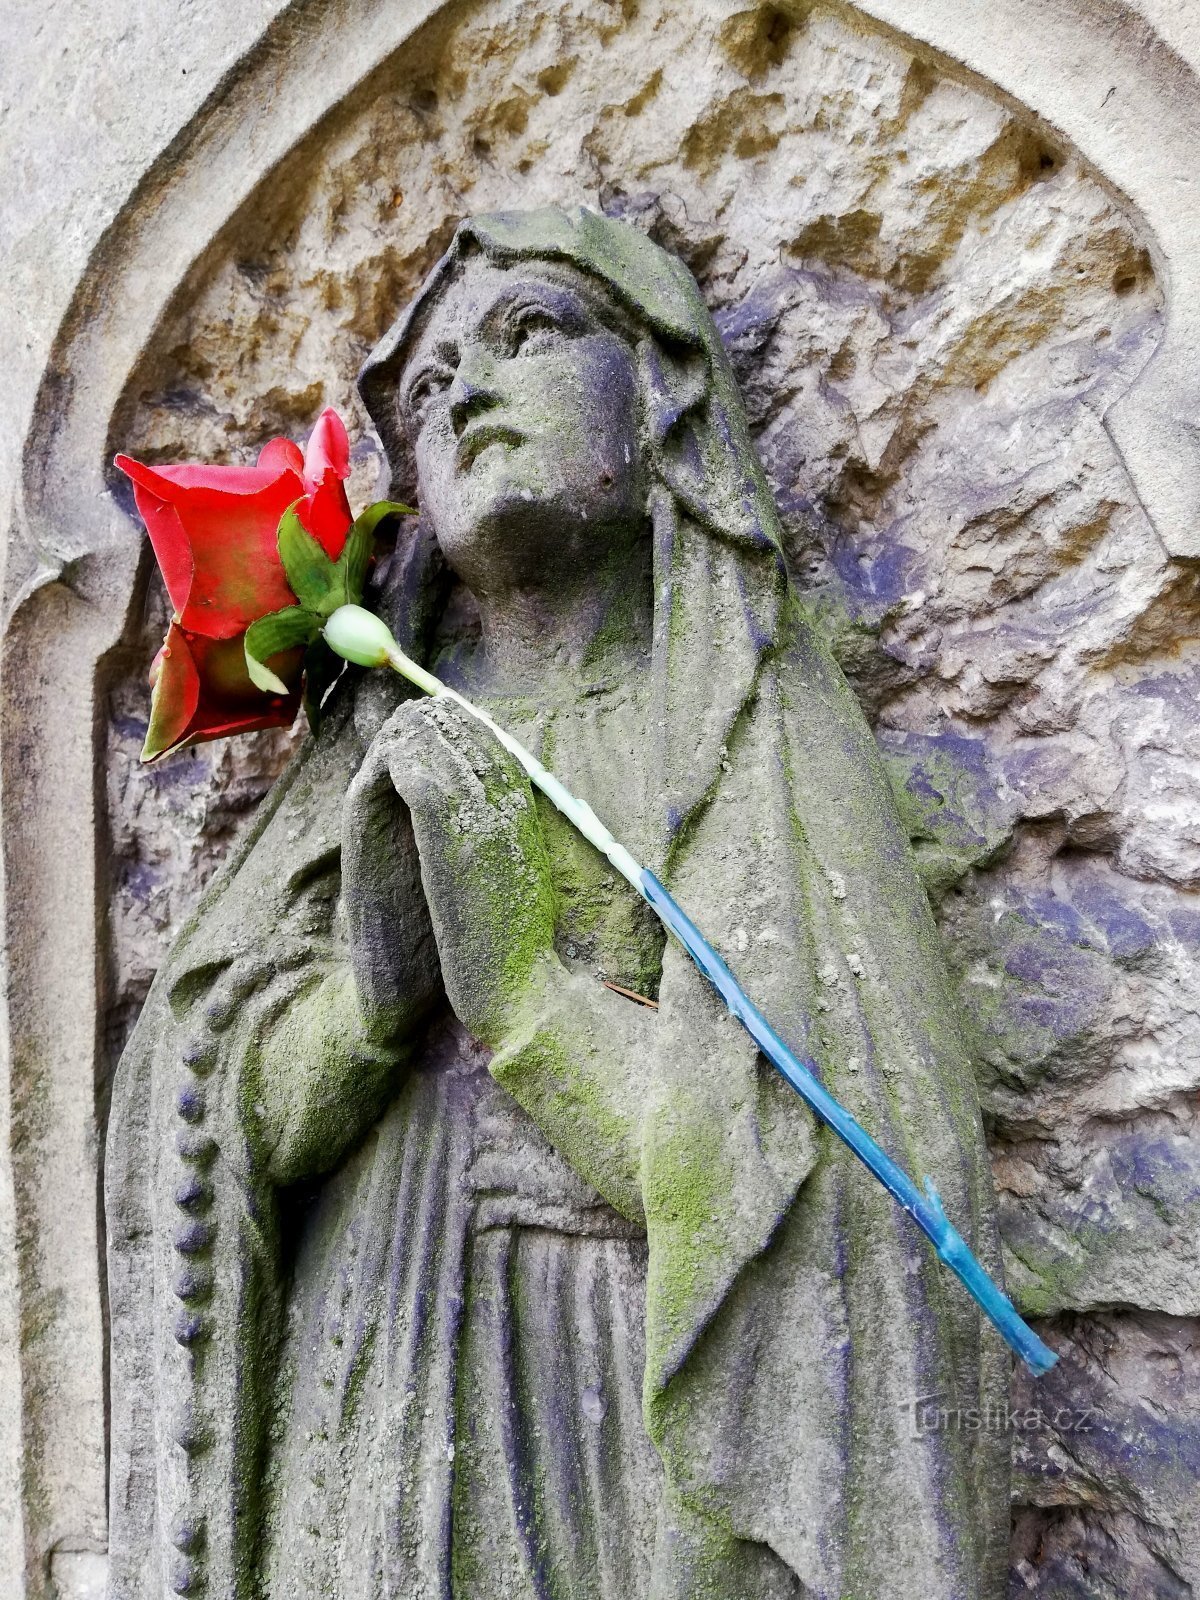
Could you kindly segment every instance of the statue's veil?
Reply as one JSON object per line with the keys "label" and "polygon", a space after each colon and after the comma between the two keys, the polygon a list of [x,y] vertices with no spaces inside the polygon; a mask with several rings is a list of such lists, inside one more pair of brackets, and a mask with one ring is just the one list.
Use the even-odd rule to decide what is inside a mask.
{"label": "statue's veil", "polygon": [[[406,474],[408,446],[400,425],[396,393],[414,337],[466,257],[474,251],[500,266],[539,261],[567,263],[596,281],[644,334],[639,350],[651,468],[656,487],[650,508],[654,526],[654,682],[660,696],[653,723],[664,746],[656,753],[669,781],[664,818],[667,849],[720,772],[720,750],[751,691],[763,653],[778,637],[783,575],[776,508],[749,439],[743,407],[727,355],[694,280],[682,262],[633,227],[582,207],[480,215],[463,222],[418,296],[372,353],[360,375],[359,390],[397,477]],[[393,620],[407,642],[420,647],[412,631],[426,622],[425,548],[398,562]]]}

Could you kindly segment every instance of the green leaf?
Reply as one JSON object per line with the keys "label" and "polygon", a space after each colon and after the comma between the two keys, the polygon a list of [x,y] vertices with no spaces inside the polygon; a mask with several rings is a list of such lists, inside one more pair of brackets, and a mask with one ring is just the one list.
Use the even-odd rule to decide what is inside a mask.
{"label": "green leaf", "polygon": [[342,580],[337,567],[318,542],[303,526],[297,513],[298,500],[282,515],[278,530],[278,549],[288,582],[303,608],[326,617],[342,603]]}
{"label": "green leaf", "polygon": [[366,508],[356,520],[348,534],[346,544],[337,563],[343,582],[344,604],[361,604],[378,524],[389,516],[416,515],[414,509],[400,503],[385,501],[379,501]]}
{"label": "green leaf", "polygon": [[320,725],[322,704],[333,684],[340,675],[344,664],[320,638],[309,647],[305,657],[304,668],[305,675],[303,705],[311,731],[316,734]]}
{"label": "green leaf", "polygon": [[264,664],[272,657],[282,652],[310,643],[319,631],[319,619],[302,606],[283,608],[254,622],[245,634],[244,645],[247,669],[254,684],[266,693],[289,694],[289,687]]}

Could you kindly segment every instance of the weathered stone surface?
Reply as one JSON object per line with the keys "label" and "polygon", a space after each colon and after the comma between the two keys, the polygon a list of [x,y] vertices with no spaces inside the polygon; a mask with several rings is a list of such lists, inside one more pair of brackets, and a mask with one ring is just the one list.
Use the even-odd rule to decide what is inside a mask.
{"label": "weathered stone surface", "polygon": [[0,504],[8,504],[20,466],[19,442],[60,321],[91,254],[154,154],[176,136],[280,8],[282,0],[251,0],[232,9],[215,0],[198,0],[184,9],[156,0],[137,7],[91,7],[84,18],[75,0],[10,0],[5,9],[6,48],[0,70],[5,159],[0,168],[0,215],[3,219],[6,294],[0,301],[0,334],[6,354],[6,385],[0,404],[15,430],[0,458]]}
{"label": "weathered stone surface", "polygon": [[[112,1313],[113,1600],[150,1599],[176,1514],[203,1516],[209,1534],[193,1575],[221,1594],[438,1590],[490,1597],[829,1594],[996,1600],[1005,1585],[1010,1522],[1008,1440],[906,1431],[914,1377],[995,1409],[1008,1395],[1008,1365],[975,1305],[946,1295],[936,1266],[839,1145],[814,1139],[802,1102],[768,1076],[679,950],[645,934],[644,913],[564,825],[540,824],[519,769],[462,709],[440,702],[403,703],[367,743],[379,684],[368,681],[369,707],[342,702],[229,873],[173,945],[120,1062],[105,1152]],[[922,1154],[981,1262],[999,1267],[990,1164],[941,948],[865,718],[809,617],[786,622],[779,515],[756,460],[718,331],[687,271],[628,222],[576,207],[485,214],[458,227],[453,256],[371,357],[359,389],[397,477],[413,451],[423,523],[447,566],[410,530],[380,605],[449,680],[553,759],[735,957],[741,979],[854,1115]],[[511,1097],[512,1127],[437,1088],[460,1080],[429,1036],[439,979],[459,1023],[493,1052],[488,1071]],[[645,1396],[644,1417],[593,1434],[575,1385]],[[524,1154],[535,1129],[595,1190],[579,1215],[543,1186],[554,1159]],[[645,1223],[645,1310],[638,1257],[606,1296],[607,1247],[583,1241]],[[178,1172],[178,1119],[220,1148],[211,1181]],[[577,1380],[551,1357],[630,1317],[645,1328],[645,1351],[599,1333]],[[180,1414],[204,1418],[205,1451],[182,1476],[166,1437]],[[354,1332],[343,1394],[331,1394],[322,1326]],[[508,1313],[484,1259],[499,1226],[503,1272],[519,1304]],[[319,1218],[365,1167],[370,1177],[341,1223]],[[548,1421],[522,1414],[510,1374],[552,1402]],[[428,554],[428,631],[404,613]],[[177,1283],[184,1251],[188,1310],[164,1326],[162,1308]],[[658,997],[652,1014],[605,989],[603,977]],[[192,1311],[191,1271],[202,1256],[210,1273],[204,1309]],[[529,1279],[519,1260],[523,1227],[540,1241]],[[284,1382],[266,1391],[285,1317]],[[563,1320],[534,1320],[524,1286]],[[438,1103],[412,1101],[428,1067]],[[650,1440],[661,1462],[661,1488],[646,1479]],[[655,1510],[637,1525],[621,1500]]]}
{"label": "weathered stone surface", "polygon": [[[118,423],[121,440],[159,455],[249,456],[271,431],[300,432],[324,400],[346,405],[355,364],[466,209],[580,198],[637,218],[690,261],[722,321],[791,537],[791,552],[872,715],[915,834],[977,1043],[1015,1289],[1038,1312],[1138,1305],[1175,1317],[1184,1344],[1196,1313],[1194,1125],[1197,1049],[1194,889],[1200,881],[1195,572],[1166,558],[1100,418],[1111,398],[1134,383],[1160,332],[1163,297],[1144,254],[1154,243],[1088,170],[1006,105],[838,14],[718,8],[710,16],[626,15],[599,5],[453,9],[277,172],[201,261]],[[279,741],[198,751],[178,788],[125,766],[156,624],[151,619],[109,693],[116,986],[107,1028],[119,1040],[175,923],[284,753]],[[1186,1593],[1195,1579],[1195,1521],[1172,1534],[1192,1556],[1155,1543],[1153,1517],[1106,1503],[1049,1511],[1029,1486],[1018,1532],[1017,1594]],[[1162,1405],[1194,1431],[1195,1374],[1166,1387],[1163,1362],[1127,1360],[1110,1404]],[[122,156],[86,217],[98,216],[183,104],[162,90],[162,118],[124,121]],[[78,177],[62,208],[74,219],[35,304],[49,306],[90,248]],[[1194,49],[1184,6],[1144,11],[1185,60]],[[1082,41],[1061,89],[1070,103],[1102,99]],[[1137,1343],[1145,1320],[1130,1311],[1102,1313],[1114,1340]],[[367,436],[360,440],[358,499],[371,487],[376,462]],[[45,263],[44,224],[31,216],[26,264]],[[1050,6],[1011,39],[1045,38]],[[31,383],[50,340],[42,327],[27,360]],[[975,29],[981,42],[1003,25],[1000,5]]]}
{"label": "weathered stone surface", "polygon": [[1018,1498],[1041,1510],[1019,1513],[1014,1544],[1013,1595],[1186,1598],[1199,1586],[1197,1478],[1200,1474],[1200,1385],[1194,1320],[1109,1312],[1091,1318],[1067,1318],[1060,1324],[1063,1358],[1043,1382],[1018,1381],[1014,1393],[1014,1456]]}
{"label": "weathered stone surface", "polygon": [[[106,1566],[105,1358],[98,1178],[103,1092],[96,1092],[100,1028],[96,980],[102,967],[92,929],[106,917],[90,866],[105,854],[105,829],[96,830],[92,691],[109,621],[90,607],[77,571],[65,587],[43,592],[11,627],[6,600],[3,675],[5,945],[0,965],[7,998],[0,1024],[0,1592],[70,1600],[99,1600]],[[6,376],[0,402],[0,560],[7,597],[14,570],[36,570],[45,528],[37,528],[22,481],[35,474],[42,451],[29,443],[42,394],[61,394],[63,326],[79,286],[154,157],[195,117],[281,6],[280,0],[255,0],[233,8],[203,0],[182,8],[165,0],[83,10],[71,0],[7,6],[0,69],[0,244],[3,265],[0,322]],[[29,641],[45,638],[48,626],[62,651],[46,686],[30,661]],[[65,485],[84,519],[98,501],[82,484],[89,467],[79,458]]]}

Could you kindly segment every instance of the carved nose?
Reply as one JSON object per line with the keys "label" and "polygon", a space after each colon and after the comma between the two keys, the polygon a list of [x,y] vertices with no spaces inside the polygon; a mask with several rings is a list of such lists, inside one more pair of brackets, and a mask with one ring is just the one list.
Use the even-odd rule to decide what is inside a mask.
{"label": "carved nose", "polygon": [[472,419],[498,403],[498,397],[479,374],[465,375],[460,367],[448,395],[450,417],[455,436],[460,437]]}

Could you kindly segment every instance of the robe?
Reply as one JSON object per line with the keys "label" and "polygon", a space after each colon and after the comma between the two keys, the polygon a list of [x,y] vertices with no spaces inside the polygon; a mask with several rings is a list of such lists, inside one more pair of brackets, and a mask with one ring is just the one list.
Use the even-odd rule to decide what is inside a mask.
{"label": "robe", "polygon": [[[124,1600],[186,1589],[203,1571],[210,1593],[248,1597],[571,1596],[573,1600],[698,1596],[991,1600],[1002,1591],[1007,1525],[1004,1437],[914,1430],[918,1402],[967,1411],[1000,1394],[1007,1363],[995,1337],[903,1212],[775,1076],[678,948],[662,942],[658,1000],[616,1079],[586,1034],[534,1015],[491,1058],[443,1009],[412,1039],[373,1044],[335,1018],[324,1037],[309,997],[352,992],[338,869],[342,798],[365,749],[349,696],[277,789],[171,952],[120,1067],[108,1155],[114,1411],[112,1594]],[[817,637],[807,628],[760,673],[727,743],[720,779],[681,849],[655,865],[789,1042],[815,1060],[827,1085],[910,1171],[935,1176],[952,1219],[985,1262],[997,1265],[990,1181],[975,1095],[932,923],[868,733]],[[571,981],[595,985],[594,964],[645,992],[654,943],[635,898],[580,839],[544,814],[565,920],[598,895],[614,928],[596,931]],[[286,1153],[261,1147],[263,1076],[281,1050],[310,1052],[328,1081],[329,1132]],[[821,750],[821,782],[797,796],[794,779]],[[842,697],[846,725],[831,740],[828,708]]]}

